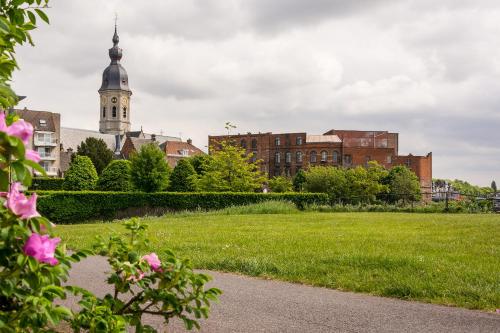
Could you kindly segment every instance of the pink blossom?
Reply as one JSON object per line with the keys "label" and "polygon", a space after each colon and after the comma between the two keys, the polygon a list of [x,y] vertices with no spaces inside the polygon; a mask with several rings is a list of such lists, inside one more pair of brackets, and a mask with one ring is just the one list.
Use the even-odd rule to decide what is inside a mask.
{"label": "pink blossom", "polygon": [[132,275],[126,279],[128,280],[127,281],[137,282],[141,280],[145,276],[144,272],[143,272],[139,270],[137,275]]}
{"label": "pink blossom", "polygon": [[24,144],[28,144],[33,134],[33,126],[29,123],[23,120],[24,119],[19,119],[10,126],[8,127],[6,132],[11,136],[14,136],[20,138],[23,142]]}
{"label": "pink blossom", "polygon": [[39,262],[46,263],[53,266],[58,264],[58,260],[54,256],[56,248],[60,241],[60,238],[51,238],[47,235],[40,235],[34,232],[28,239],[23,248],[24,253],[29,256],[31,256],[38,260]]}
{"label": "pink blossom", "polygon": [[17,137],[22,140],[24,144],[28,144],[33,134],[33,126],[29,123],[21,119],[18,120],[9,126],[7,126],[6,121],[6,117],[4,112],[0,112],[0,131],[6,132],[8,135]]}
{"label": "pink blossom", "polygon": [[41,159],[39,153],[33,150],[27,149],[25,153],[25,158],[28,160],[30,160],[38,163],[40,160]]}
{"label": "pink blossom", "polygon": [[158,257],[156,253],[155,254],[154,252],[147,255],[145,255],[141,258],[144,260],[148,263],[153,271],[160,272],[161,270],[161,262]]}
{"label": "pink blossom", "polygon": [[35,192],[28,200],[24,194],[20,192],[20,182],[15,183],[11,184],[9,192],[7,195],[7,199],[5,204],[14,214],[19,216],[23,219],[27,219],[40,216],[40,215],[36,210],[36,204],[37,196]]}

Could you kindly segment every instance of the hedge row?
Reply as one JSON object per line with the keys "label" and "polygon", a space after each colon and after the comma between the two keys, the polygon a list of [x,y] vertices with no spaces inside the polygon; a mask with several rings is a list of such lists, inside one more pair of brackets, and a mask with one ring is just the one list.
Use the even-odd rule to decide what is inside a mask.
{"label": "hedge row", "polygon": [[32,183],[30,187],[30,190],[41,191],[55,191],[62,190],[63,186],[64,178],[38,178],[36,177],[32,179]]}
{"label": "hedge row", "polygon": [[175,211],[190,210],[211,210],[220,209],[231,206],[239,206],[271,200],[292,201],[300,210],[307,205],[315,204],[319,205],[328,203],[328,195],[319,193],[230,193],[224,192],[217,193],[201,192],[195,193],[162,192],[154,193],[131,192],[55,191],[37,192],[39,196],[37,205],[38,211],[44,216],[57,223],[76,223],[87,220],[98,219],[113,219],[122,211],[133,208],[148,208],[153,209],[158,208]]}

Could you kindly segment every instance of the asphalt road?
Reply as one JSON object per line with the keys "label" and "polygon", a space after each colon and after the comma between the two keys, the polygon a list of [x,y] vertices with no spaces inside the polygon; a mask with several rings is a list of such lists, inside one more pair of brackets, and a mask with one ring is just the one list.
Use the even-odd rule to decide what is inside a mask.
{"label": "asphalt road", "polygon": [[[202,322],[202,332],[469,332],[500,332],[500,315],[491,313],[384,298],[288,283],[246,277],[227,273],[207,272],[214,277],[212,285],[222,289],[224,293],[220,299],[220,303],[213,305],[209,319]],[[109,268],[103,257],[91,257],[78,264],[73,268],[69,283],[84,287],[99,295],[104,295],[108,290],[108,286],[105,282],[105,271]],[[170,323],[167,329],[158,318],[147,317],[148,323],[157,328],[159,332],[185,332],[181,322]],[[75,307],[76,299],[69,299],[64,304]]]}

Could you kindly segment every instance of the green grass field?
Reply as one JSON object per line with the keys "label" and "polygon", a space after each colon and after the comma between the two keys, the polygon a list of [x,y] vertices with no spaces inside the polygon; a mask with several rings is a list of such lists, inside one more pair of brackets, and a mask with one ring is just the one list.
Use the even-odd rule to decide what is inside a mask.
{"label": "green grass field", "polygon": [[[191,258],[196,268],[235,272],[255,276],[260,276],[325,287],[391,297],[486,310],[500,309],[500,215],[468,215],[377,213],[334,213],[292,212],[287,214],[257,214],[245,215],[210,213],[184,214],[142,219],[149,225],[148,236],[151,242],[151,249],[160,255],[165,248],[172,248],[179,256]],[[91,246],[95,236],[124,231],[118,223],[57,226],[57,234],[73,249]]]}

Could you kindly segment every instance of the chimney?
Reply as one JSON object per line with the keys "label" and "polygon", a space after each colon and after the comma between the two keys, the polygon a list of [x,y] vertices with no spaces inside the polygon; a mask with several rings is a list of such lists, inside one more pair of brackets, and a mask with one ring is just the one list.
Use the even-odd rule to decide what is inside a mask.
{"label": "chimney", "polygon": [[154,143],[156,140],[156,134],[151,134],[151,139]]}
{"label": "chimney", "polygon": [[187,138],[187,143],[190,144],[192,144],[192,140],[190,137],[188,140]]}

